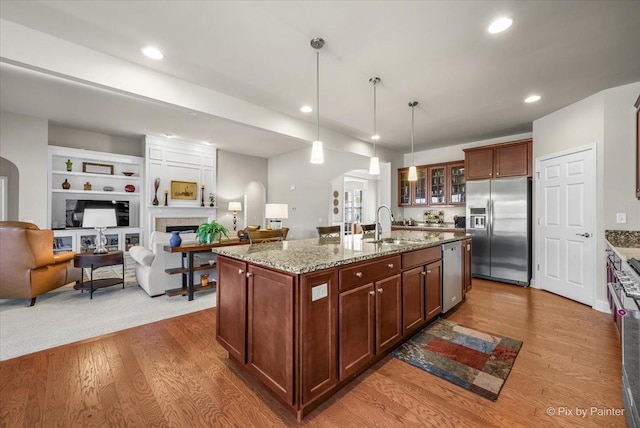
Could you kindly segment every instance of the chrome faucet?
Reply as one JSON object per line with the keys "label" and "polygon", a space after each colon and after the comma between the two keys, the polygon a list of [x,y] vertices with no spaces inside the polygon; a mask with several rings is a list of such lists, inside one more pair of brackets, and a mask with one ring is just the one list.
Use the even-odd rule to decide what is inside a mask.
{"label": "chrome faucet", "polygon": [[379,222],[379,214],[381,209],[384,208],[389,212],[390,220],[392,223],[393,219],[393,215],[389,206],[384,204],[382,204],[377,208],[376,213],[375,220],[375,224],[374,241],[378,241],[380,239],[381,227],[381,226]]}

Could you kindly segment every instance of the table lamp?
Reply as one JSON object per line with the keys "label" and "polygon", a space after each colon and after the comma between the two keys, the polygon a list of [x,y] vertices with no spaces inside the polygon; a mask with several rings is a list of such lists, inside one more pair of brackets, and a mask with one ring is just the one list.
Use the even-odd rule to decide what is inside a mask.
{"label": "table lamp", "polygon": [[282,229],[282,224],[281,219],[285,219],[288,218],[288,204],[280,204],[268,203],[265,207],[265,217],[271,219],[268,228],[275,229]]}
{"label": "table lamp", "polygon": [[237,213],[238,211],[242,211],[242,207],[241,202],[229,202],[228,206],[228,210],[233,212],[233,230],[236,231],[237,229]]}
{"label": "table lamp", "polygon": [[96,236],[94,254],[104,254],[108,253],[106,246],[107,240],[104,234],[104,230],[109,227],[117,226],[116,214],[115,209],[92,209],[88,208],[84,210],[82,226],[84,228],[94,228],[99,232]]}

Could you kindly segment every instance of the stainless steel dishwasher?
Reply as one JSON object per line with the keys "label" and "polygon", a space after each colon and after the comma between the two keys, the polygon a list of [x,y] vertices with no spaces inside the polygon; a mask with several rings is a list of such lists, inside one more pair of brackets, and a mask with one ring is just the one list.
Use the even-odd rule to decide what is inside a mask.
{"label": "stainless steel dishwasher", "polygon": [[442,245],[443,284],[442,301],[442,313],[446,312],[462,301],[462,264],[461,241],[456,241]]}

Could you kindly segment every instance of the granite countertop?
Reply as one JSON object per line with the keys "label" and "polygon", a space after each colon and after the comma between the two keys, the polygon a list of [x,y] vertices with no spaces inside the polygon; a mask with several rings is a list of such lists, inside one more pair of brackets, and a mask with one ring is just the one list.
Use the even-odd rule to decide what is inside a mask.
{"label": "granite countertop", "polygon": [[456,228],[454,223],[417,223],[414,225],[406,225],[396,224],[392,225],[392,230],[430,230],[439,229],[456,232],[465,233],[465,228]]}
{"label": "granite countertop", "polygon": [[340,238],[317,238],[215,248],[212,251],[218,254],[294,274],[301,274],[375,258],[438,245],[466,238],[465,233],[410,231],[400,230],[382,234],[382,238],[391,238],[405,240],[400,243],[372,243],[370,238],[363,240],[360,234],[344,236]]}
{"label": "granite countertop", "polygon": [[605,232],[605,237],[608,244],[623,261],[633,258],[640,260],[640,231],[607,230]]}

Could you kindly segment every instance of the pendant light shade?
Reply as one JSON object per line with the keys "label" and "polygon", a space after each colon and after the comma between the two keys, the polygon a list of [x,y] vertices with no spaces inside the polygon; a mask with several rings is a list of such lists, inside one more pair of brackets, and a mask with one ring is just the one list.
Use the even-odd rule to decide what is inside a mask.
{"label": "pendant light shade", "polygon": [[316,92],[317,100],[316,98],[317,136],[316,141],[313,142],[310,162],[314,164],[324,164],[323,148],[323,144],[320,138],[320,124],[319,122],[320,118],[319,97],[319,77],[320,73],[319,68],[319,50],[323,47],[325,42],[322,38],[313,38],[310,43],[313,48],[316,49]]}
{"label": "pendant light shade", "polygon": [[415,166],[414,143],[414,109],[418,104],[417,100],[409,103],[409,105],[411,108],[412,114],[411,119],[412,117],[411,124],[411,141],[412,161],[412,165],[409,169],[408,181],[417,181],[417,171]]}
{"label": "pendant light shade", "polygon": [[379,160],[376,154],[376,141],[380,139],[380,137],[377,133],[377,129],[376,116],[377,112],[376,85],[382,80],[378,77],[373,77],[368,80],[373,84],[374,101],[373,104],[373,133],[371,138],[373,141],[373,155],[370,160],[369,174],[374,175],[380,175]]}

